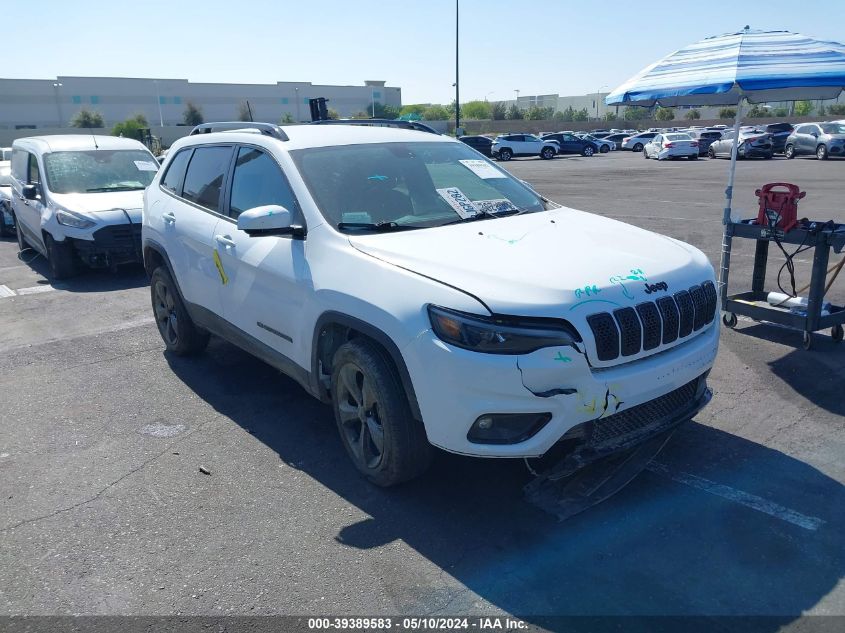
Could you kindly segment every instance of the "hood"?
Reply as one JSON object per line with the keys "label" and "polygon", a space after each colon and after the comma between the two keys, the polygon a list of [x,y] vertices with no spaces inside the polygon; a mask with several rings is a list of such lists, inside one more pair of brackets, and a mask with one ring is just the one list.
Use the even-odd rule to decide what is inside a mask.
{"label": "hood", "polygon": [[543,316],[581,320],[590,314],[655,299],[713,278],[713,270],[708,260],[699,250],[670,238],[601,216],[565,208],[550,211],[406,232],[350,236],[350,244],[364,253],[454,287],[479,299],[494,313],[527,316]]}
{"label": "hood", "polygon": [[81,213],[94,214],[110,211],[114,209],[123,209],[128,212],[133,222],[141,220],[141,210],[143,206],[143,199],[144,189],[134,191],[86,193],[58,194],[50,193],[50,197],[55,203],[68,210]]}

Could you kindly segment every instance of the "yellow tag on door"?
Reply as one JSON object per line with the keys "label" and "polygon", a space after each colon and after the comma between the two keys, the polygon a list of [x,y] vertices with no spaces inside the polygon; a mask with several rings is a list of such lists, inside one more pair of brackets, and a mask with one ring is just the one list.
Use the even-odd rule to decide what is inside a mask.
{"label": "yellow tag on door", "polygon": [[221,282],[225,286],[228,282],[228,278],[225,272],[222,262],[220,258],[217,250],[215,249],[213,253],[213,257],[214,263],[220,276]]}

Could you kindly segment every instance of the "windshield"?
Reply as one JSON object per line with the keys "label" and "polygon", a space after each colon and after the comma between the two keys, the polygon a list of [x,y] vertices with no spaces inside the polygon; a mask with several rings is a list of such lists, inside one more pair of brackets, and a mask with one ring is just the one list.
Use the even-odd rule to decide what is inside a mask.
{"label": "windshield", "polygon": [[825,134],[845,134],[845,124],[837,123],[829,123],[821,125],[822,129]]}
{"label": "windshield", "polygon": [[479,158],[479,154],[460,142],[415,142],[348,145],[294,150],[291,154],[310,192],[327,221],[341,230],[361,230],[370,225],[394,225],[398,228],[428,228],[487,214],[543,211],[547,207],[539,195],[488,160]]}
{"label": "windshield", "polygon": [[96,192],[142,190],[150,184],[158,169],[158,164],[150,154],[141,150],[91,150],[89,151],[78,151],[56,152],[45,155],[44,159],[47,185],[50,191],[58,194]]}

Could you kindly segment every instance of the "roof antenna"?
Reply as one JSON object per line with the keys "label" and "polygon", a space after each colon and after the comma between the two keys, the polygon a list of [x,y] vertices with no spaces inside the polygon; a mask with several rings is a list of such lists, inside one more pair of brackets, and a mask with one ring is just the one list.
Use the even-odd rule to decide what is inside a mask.
{"label": "roof antenna", "polygon": [[254,120],[250,104],[248,100],[246,100],[246,104],[250,119],[250,122],[254,122]]}
{"label": "roof antenna", "polygon": [[91,127],[89,130],[91,130],[92,138],[95,147],[95,151],[99,149],[96,139],[96,137]]}

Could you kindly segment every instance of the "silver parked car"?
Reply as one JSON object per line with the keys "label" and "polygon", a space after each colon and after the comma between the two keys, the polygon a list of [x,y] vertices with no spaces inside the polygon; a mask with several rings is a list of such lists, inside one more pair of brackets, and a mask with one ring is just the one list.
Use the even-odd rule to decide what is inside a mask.
{"label": "silver parked car", "polygon": [[[736,157],[740,159],[758,157],[771,160],[774,152],[773,148],[772,135],[758,130],[750,129],[739,130],[739,144]],[[728,130],[722,134],[721,138],[711,143],[708,149],[708,158],[724,157],[730,158],[735,137],[733,130]]]}
{"label": "silver parked car", "polygon": [[798,125],[788,137],[784,149],[785,156],[791,159],[798,155],[815,155],[818,160],[824,160],[831,156],[845,156],[845,123],[838,122],[830,123],[810,123]]}

